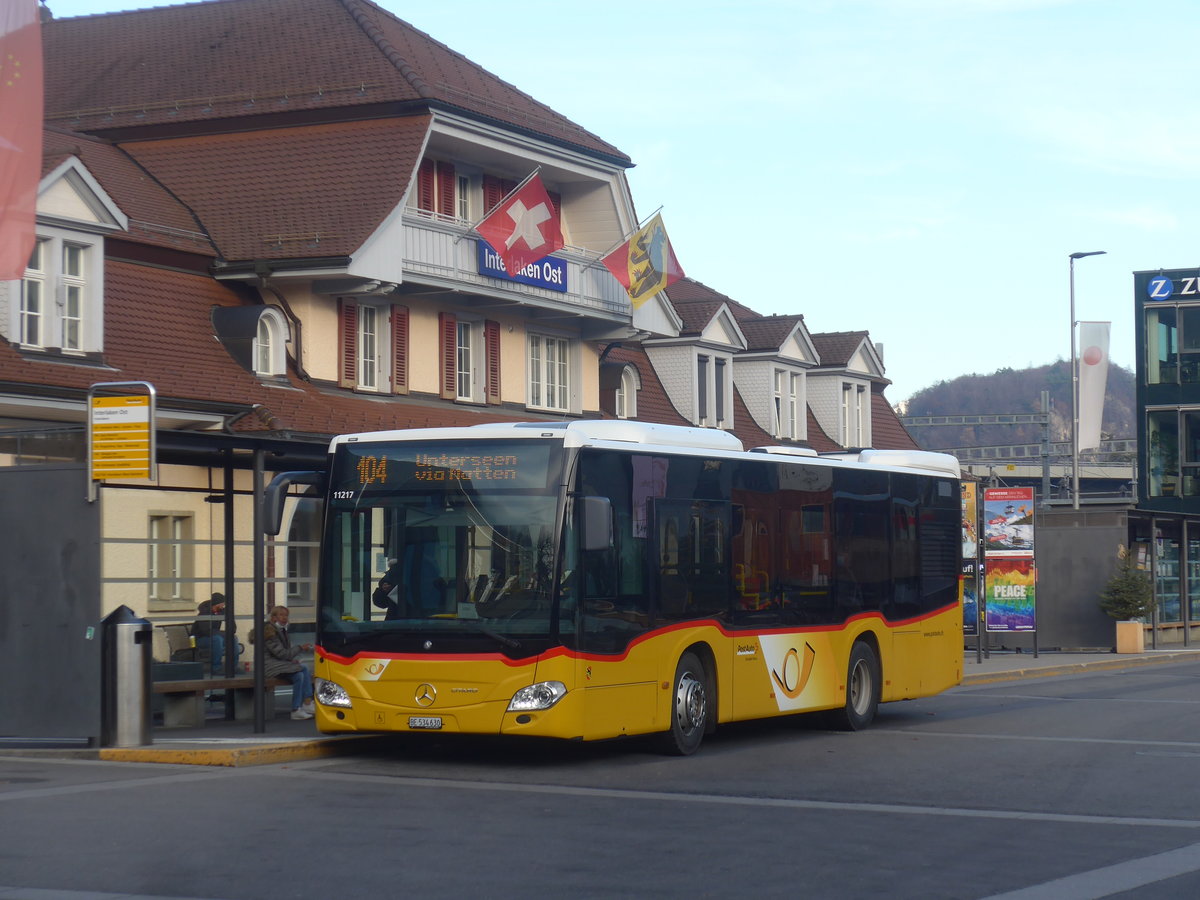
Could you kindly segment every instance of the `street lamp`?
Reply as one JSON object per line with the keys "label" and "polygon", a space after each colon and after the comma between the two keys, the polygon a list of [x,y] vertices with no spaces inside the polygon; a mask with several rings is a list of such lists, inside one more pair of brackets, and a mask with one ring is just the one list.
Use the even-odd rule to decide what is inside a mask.
{"label": "street lamp", "polygon": [[1072,398],[1072,422],[1071,431],[1072,453],[1072,505],[1075,510],[1079,510],[1079,432],[1079,376],[1076,346],[1076,334],[1077,322],[1075,314],[1074,266],[1077,259],[1099,255],[1104,255],[1107,251],[1088,251],[1070,253],[1070,299]]}

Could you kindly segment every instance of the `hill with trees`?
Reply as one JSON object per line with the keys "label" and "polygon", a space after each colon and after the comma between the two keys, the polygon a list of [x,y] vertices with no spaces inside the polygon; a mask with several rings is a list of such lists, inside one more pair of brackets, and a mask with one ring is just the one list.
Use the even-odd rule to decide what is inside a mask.
{"label": "hill with trees", "polygon": [[[1023,369],[1002,368],[990,374],[969,374],[935,384],[916,393],[903,405],[902,416],[1041,413],[1041,391],[1050,391],[1051,441],[1070,440],[1071,408],[1071,367],[1067,360],[1059,360],[1051,364]],[[1036,424],[973,426],[908,426],[909,433],[925,449],[1038,443],[1042,438],[1041,426]],[[1102,423],[1102,437],[1107,438],[1134,438],[1136,434],[1134,372],[1123,367],[1110,364]]]}

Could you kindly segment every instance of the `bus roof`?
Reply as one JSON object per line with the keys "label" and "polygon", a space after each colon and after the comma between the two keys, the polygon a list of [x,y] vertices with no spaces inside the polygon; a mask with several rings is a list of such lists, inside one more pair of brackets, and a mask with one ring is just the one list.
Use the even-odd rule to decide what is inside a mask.
{"label": "bus roof", "polygon": [[[520,438],[538,437],[561,441],[564,447],[576,447],[619,444],[637,444],[686,451],[708,450],[729,454],[740,454],[746,451],[740,440],[730,433],[718,429],[668,425],[616,419],[549,422],[486,423],[472,426],[412,429],[372,432],[336,436],[330,443],[330,453],[340,444],[390,442]],[[873,467],[916,469],[957,479],[960,474],[959,460],[950,454],[917,450],[885,450],[867,449],[819,455],[812,449],[792,446],[755,447],[749,452],[831,463],[856,463]]]}

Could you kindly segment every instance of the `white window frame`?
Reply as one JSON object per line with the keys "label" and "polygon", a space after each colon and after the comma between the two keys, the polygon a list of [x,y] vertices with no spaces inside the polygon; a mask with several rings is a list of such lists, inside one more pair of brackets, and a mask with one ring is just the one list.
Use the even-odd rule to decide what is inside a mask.
{"label": "white window frame", "polygon": [[705,350],[697,352],[695,365],[696,379],[696,424],[701,427],[728,428],[733,426],[733,361],[732,356]]}
{"label": "white window frame", "polygon": [[802,388],[802,375],[788,369],[775,369],[773,376],[774,398],[773,408],[775,437],[782,439],[801,440],[803,436],[800,426],[799,414]]}
{"label": "white window frame", "polygon": [[857,385],[855,395],[857,427],[857,438],[858,446],[863,447],[870,446],[870,441],[868,420],[869,410],[865,385]]}
{"label": "white window frame", "polygon": [[[82,355],[103,350],[103,238],[98,235],[57,227],[38,225],[36,246],[19,286],[17,302],[10,304],[8,333],[16,338],[14,342],[23,349],[60,352],[66,355]],[[73,255],[78,265],[74,269],[67,266]],[[37,309],[33,309],[29,300],[36,293]]]}
{"label": "white window frame", "polygon": [[286,321],[282,313],[274,307],[267,307],[260,314],[253,343],[252,359],[255,374],[261,376],[278,376],[286,373],[286,345],[289,333]]}
{"label": "white window frame", "polygon": [[530,332],[527,337],[527,404],[533,408],[559,412],[571,412],[575,352],[574,343],[571,339],[560,335]]}
{"label": "white window frame", "polygon": [[297,498],[292,509],[291,521],[287,531],[287,541],[285,549],[286,591],[289,605],[311,605],[315,602],[321,515],[321,500],[314,496],[303,496]]}
{"label": "white window frame", "polygon": [[842,446],[846,448],[863,447],[870,447],[869,401],[868,386],[854,382],[841,382],[841,402],[840,417]]}
{"label": "white window frame", "polygon": [[167,512],[150,512],[148,524],[149,545],[148,550],[148,577],[149,597],[150,601],[178,601],[191,599],[193,593],[190,581],[194,567],[192,538],[194,533],[194,519],[190,513]]}
{"label": "white window frame", "polygon": [[21,284],[17,328],[18,343],[25,347],[41,349],[46,346],[46,310],[50,281],[47,262],[51,243],[49,239],[37,238]]}
{"label": "white window frame", "polygon": [[480,352],[483,342],[482,330],[479,323],[459,317],[456,322],[456,400],[473,401],[477,399],[479,374],[482,370],[482,362]]}
{"label": "white window frame", "polygon": [[60,313],[62,324],[61,332],[62,336],[61,346],[64,352],[83,352],[83,327],[87,298],[87,269],[88,257],[86,245],[64,240],[61,245],[61,282],[62,297]]}
{"label": "white window frame", "polygon": [[621,372],[614,394],[614,414],[621,419],[634,419],[637,415],[637,396],[640,389],[640,378],[636,368],[627,365]]}
{"label": "white window frame", "polygon": [[368,304],[359,304],[356,320],[357,365],[356,369],[357,387],[363,390],[380,391],[385,389],[383,382],[384,369],[383,365],[384,355],[382,348],[386,331],[386,316],[378,307]]}
{"label": "white window frame", "polygon": [[472,175],[456,172],[455,206],[457,217],[461,222],[473,222],[472,209]]}

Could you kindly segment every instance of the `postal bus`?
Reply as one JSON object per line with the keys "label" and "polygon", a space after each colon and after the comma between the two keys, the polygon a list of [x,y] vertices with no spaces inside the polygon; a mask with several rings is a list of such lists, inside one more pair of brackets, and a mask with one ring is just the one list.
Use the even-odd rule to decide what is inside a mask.
{"label": "postal bus", "polygon": [[[792,446],[745,450],[735,437],[717,430],[608,420],[486,425],[345,435],[331,441],[318,591],[315,660],[317,726],[322,732],[387,731],[522,735],[584,740],[648,734],[666,753],[690,754],[719,723],[824,710],[838,727],[855,731],[871,723],[879,703],[934,694],[960,682],[963,654],[960,596],[960,488],[955,458],[925,451],[863,450],[825,456]],[[275,531],[288,483],[325,481],[311,473],[282,473],[273,481],[265,503]]]}

